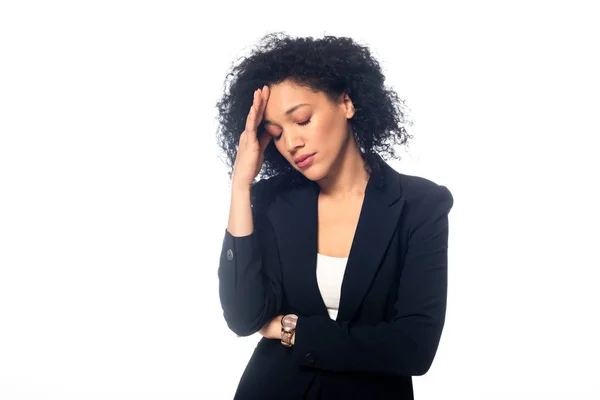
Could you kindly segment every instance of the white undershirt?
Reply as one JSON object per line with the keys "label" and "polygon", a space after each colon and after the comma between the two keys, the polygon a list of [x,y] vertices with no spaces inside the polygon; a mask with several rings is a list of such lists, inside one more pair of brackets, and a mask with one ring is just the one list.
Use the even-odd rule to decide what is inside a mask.
{"label": "white undershirt", "polygon": [[317,281],[321,295],[326,306],[329,315],[334,321],[337,317],[339,306],[341,291],[341,287],[348,258],[333,257],[317,253]]}

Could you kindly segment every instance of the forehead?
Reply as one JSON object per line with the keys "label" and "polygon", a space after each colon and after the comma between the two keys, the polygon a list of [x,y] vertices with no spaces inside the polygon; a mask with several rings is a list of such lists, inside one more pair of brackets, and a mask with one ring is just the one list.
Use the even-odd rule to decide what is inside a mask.
{"label": "forehead", "polygon": [[321,103],[325,100],[324,94],[320,92],[314,92],[309,88],[292,83],[288,81],[285,81],[279,84],[271,86],[270,92],[264,115],[265,119],[284,117],[287,110],[301,103],[306,103],[314,105]]}

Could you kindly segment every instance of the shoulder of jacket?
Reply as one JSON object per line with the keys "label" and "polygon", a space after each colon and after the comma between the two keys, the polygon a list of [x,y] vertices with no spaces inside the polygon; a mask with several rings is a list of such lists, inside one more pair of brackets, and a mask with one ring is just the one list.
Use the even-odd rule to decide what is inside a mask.
{"label": "shoulder of jacket", "polygon": [[399,172],[403,195],[408,203],[414,201],[419,202],[433,198],[449,198],[452,202],[452,195],[450,191],[446,186],[429,179],[419,176],[400,173]]}

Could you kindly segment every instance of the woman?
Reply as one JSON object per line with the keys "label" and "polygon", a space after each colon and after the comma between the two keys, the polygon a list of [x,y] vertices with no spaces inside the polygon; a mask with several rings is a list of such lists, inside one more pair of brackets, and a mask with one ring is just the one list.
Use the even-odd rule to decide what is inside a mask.
{"label": "woman", "polygon": [[[434,358],[444,323],[446,309],[448,214],[454,202],[450,190],[427,179],[398,173],[384,161],[382,155],[395,157],[393,145],[406,143],[409,137],[403,125],[407,123],[397,95],[385,87],[381,69],[368,50],[348,38],[293,38],[279,34],[267,35],[255,51],[233,68],[227,92],[218,104],[220,121],[220,144],[228,158],[232,182],[230,212],[218,270],[220,300],[228,327],[239,336],[248,336],[258,332],[262,335],[237,387],[235,399],[326,399],[351,398],[380,399],[413,399],[411,376],[426,374]],[[254,182],[261,170],[263,179]]]}

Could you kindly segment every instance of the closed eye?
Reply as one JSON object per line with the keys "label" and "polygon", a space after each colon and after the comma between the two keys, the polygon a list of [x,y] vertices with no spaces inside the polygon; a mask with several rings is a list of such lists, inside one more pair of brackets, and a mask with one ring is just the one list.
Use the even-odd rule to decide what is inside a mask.
{"label": "closed eye", "polygon": [[[301,126],[305,126],[312,121],[310,120],[312,119],[307,119],[309,120],[299,123],[297,124]],[[281,138],[282,134],[282,132],[279,136],[275,137],[275,140],[279,140]]]}

